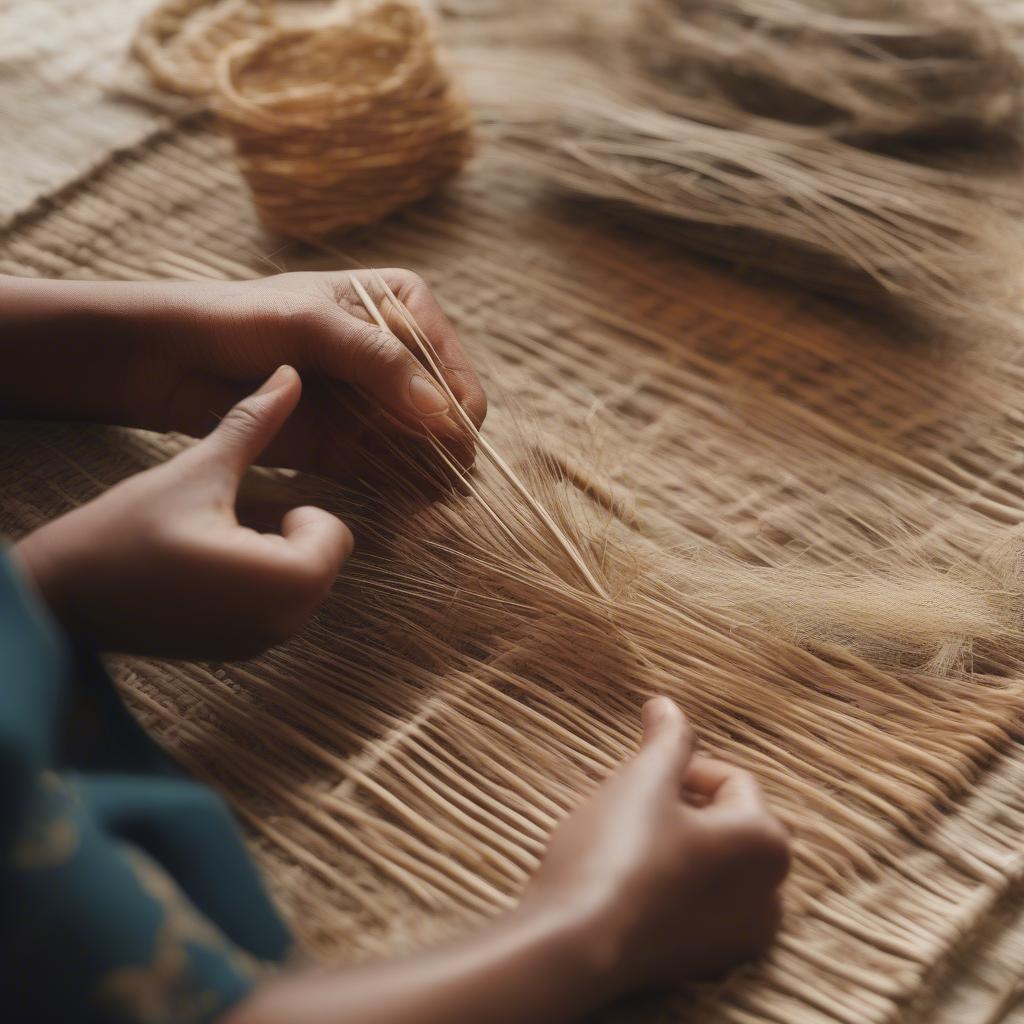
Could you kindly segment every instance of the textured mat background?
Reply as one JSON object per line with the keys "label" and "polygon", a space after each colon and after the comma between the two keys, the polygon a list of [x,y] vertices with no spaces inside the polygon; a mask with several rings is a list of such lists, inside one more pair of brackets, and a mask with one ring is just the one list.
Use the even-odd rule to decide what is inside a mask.
{"label": "textured mat background", "polygon": [[[961,348],[914,344],[787,289],[757,285],[691,260],[590,207],[556,203],[511,158],[485,147],[470,171],[445,194],[344,243],[367,264],[411,266],[433,284],[493,384],[495,440],[507,434],[506,397],[537,413],[548,435],[603,437],[602,472],[635,498],[648,540],[666,547],[698,543],[776,560],[797,545],[825,565],[842,561],[852,508],[870,507],[878,530],[897,524],[923,551],[977,553],[997,531],[1024,521],[1021,435],[1024,352],[968,338]],[[404,845],[402,815],[386,800],[389,779],[409,787],[452,749],[490,784],[488,807],[507,810],[494,763],[507,740],[496,722],[467,733],[460,681],[439,677],[427,693],[401,679],[378,693],[352,692],[333,637],[345,631],[345,608],[335,600],[297,642],[243,667],[119,662],[116,670],[139,714],[173,750],[232,795],[280,902],[312,947],[323,955],[364,955],[405,948],[453,930],[507,898],[517,872],[503,890],[480,882],[463,851],[478,848],[457,799],[439,807],[428,784],[411,807],[438,826],[431,848]],[[226,146],[202,116],[170,116],[145,101],[124,50],[136,16],[148,4],[121,0],[0,0],[0,119],[5,137],[0,202],[0,272],[75,277],[240,277],[313,263],[260,232]],[[915,838],[890,828],[888,856],[793,909],[786,933],[768,961],[695,998],[700,1021],[926,1021],[989,1024],[1013,1019],[1024,962],[1024,933],[1017,926],[1024,837],[1024,758],[1014,739],[994,761],[964,763],[971,785],[947,792],[935,825]],[[4,424],[0,426],[0,528],[13,537],[176,448],[176,440],[86,427]],[[449,27],[468,59],[480,36],[515,46],[517,21],[482,3],[450,5],[474,21]],[[532,827],[569,805],[579,764],[548,764],[551,800]],[[636,473],[630,453],[642,447],[678,469],[672,484]],[[1024,679],[1011,674],[956,685],[996,689],[1024,705]],[[643,1020],[682,1019],[688,1000],[625,1010]],[[424,867],[418,896],[393,866],[396,850]],[[560,753],[563,740],[537,723],[534,741]],[[914,680],[940,707],[939,682]]]}

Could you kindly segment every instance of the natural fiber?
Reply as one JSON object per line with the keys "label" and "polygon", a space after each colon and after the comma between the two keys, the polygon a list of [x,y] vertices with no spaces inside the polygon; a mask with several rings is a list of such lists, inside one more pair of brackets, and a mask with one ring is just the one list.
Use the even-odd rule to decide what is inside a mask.
{"label": "natural fiber", "polygon": [[382,3],[355,6],[344,19],[298,29],[278,28],[258,38],[237,43],[222,54],[216,68],[218,115],[234,140],[241,167],[262,220],[270,229],[289,236],[319,237],[371,222],[429,193],[462,167],[472,152],[472,117],[466,102],[440,63],[433,32],[419,4],[387,0]]}
{"label": "natural fiber", "polygon": [[[1005,326],[1020,294],[1019,220],[1024,204],[1012,169],[1019,165],[1024,128],[1024,71],[1012,3],[977,4],[976,0],[840,0],[642,0],[637,5],[596,11],[578,31],[590,50],[589,59],[561,58],[537,39],[534,54],[489,70],[485,106],[498,135],[563,189],[643,213],[643,224],[705,253],[786,276],[801,284],[890,311],[895,307],[936,324],[952,319],[972,332]],[[568,0],[567,7],[583,13],[587,6]]]}
{"label": "natural fiber", "polygon": [[[686,706],[709,749],[756,770],[797,838],[799,862],[789,893],[794,907],[807,908],[827,886],[842,889],[892,855],[891,829],[927,843],[952,794],[969,784],[974,765],[1000,749],[1023,695],[1012,674],[1021,666],[1019,557],[1012,554],[987,573],[975,558],[935,545],[914,579],[902,575],[918,558],[909,537],[890,551],[888,575],[866,566],[881,555],[878,538],[862,538],[846,570],[804,589],[812,576],[729,557],[712,593],[705,592],[693,553],[656,547],[624,521],[595,470],[588,483],[521,423],[504,430],[505,441],[520,454],[511,469],[488,443],[476,474],[463,476],[464,496],[425,506],[400,446],[380,466],[389,477],[383,505],[358,493],[336,505],[361,538],[362,552],[347,569],[334,600],[347,625],[341,634],[314,630],[314,645],[329,644],[346,675],[331,684],[342,723],[373,716],[385,680],[401,680],[406,694],[421,694],[429,706],[395,742],[395,758],[370,781],[357,768],[349,775],[383,816],[354,812],[337,838],[368,846],[395,884],[429,908],[457,902],[468,917],[509,905],[530,874],[551,824],[632,746],[636,706],[651,692],[669,693]],[[278,725],[298,756],[324,758],[322,729],[312,717],[315,740]],[[849,539],[878,511],[854,496],[847,507]],[[778,627],[780,609],[806,628],[799,648]],[[236,729],[241,716],[215,685],[211,701]],[[287,713],[269,686],[252,679],[271,716]],[[633,455],[633,470],[642,475],[663,474],[658,457]],[[946,656],[952,642],[970,656],[946,658],[939,677],[922,662]],[[367,306],[402,307],[379,282]],[[411,322],[408,331],[430,367],[438,358]],[[449,680],[443,710],[430,704],[439,671]],[[572,453],[584,450],[572,430],[558,441]],[[915,674],[889,675],[882,664],[918,669]],[[767,611],[750,595],[766,598],[773,588],[776,606]],[[767,570],[779,587],[749,584]],[[599,584],[592,587],[577,571],[581,559]],[[256,771],[252,756],[230,770]],[[327,793],[324,808],[347,810]]]}
{"label": "natural fiber", "polygon": [[1024,67],[1014,48],[1014,31],[977,0],[641,0],[630,43],[641,65],[653,72],[657,93],[671,107],[674,96],[681,95],[714,103],[720,117],[739,127],[760,116],[812,127],[823,134],[859,142],[941,140],[962,148],[976,143],[981,136],[999,135],[1019,143],[1024,137]]}
{"label": "natural fiber", "polygon": [[999,318],[994,309],[1010,307],[1019,291],[1018,228],[1008,212],[1021,208],[1017,189],[968,174],[937,170],[867,152],[824,137],[729,129],[645,107],[601,82],[595,69],[581,68],[571,79],[553,80],[538,62],[530,71],[522,62],[505,70],[509,78],[521,76],[530,81],[507,106],[501,98],[508,89],[496,85],[488,110],[496,133],[505,145],[528,157],[537,170],[567,191],[620,204],[661,218],[661,225],[682,222],[672,236],[695,249],[790,277],[803,284],[877,303],[880,295],[895,298],[914,310]]}

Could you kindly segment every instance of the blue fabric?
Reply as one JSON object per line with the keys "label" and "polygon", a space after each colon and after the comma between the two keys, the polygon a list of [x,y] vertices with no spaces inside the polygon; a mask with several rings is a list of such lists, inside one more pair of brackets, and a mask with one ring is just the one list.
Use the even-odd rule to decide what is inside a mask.
{"label": "blue fabric", "polygon": [[226,805],[215,793],[189,779],[133,720],[95,653],[72,646],[21,580],[10,557],[0,551],[0,990],[3,994],[2,1020],[52,1024],[189,1024],[212,1021],[244,997],[265,970],[286,961],[293,941],[270,901]]}

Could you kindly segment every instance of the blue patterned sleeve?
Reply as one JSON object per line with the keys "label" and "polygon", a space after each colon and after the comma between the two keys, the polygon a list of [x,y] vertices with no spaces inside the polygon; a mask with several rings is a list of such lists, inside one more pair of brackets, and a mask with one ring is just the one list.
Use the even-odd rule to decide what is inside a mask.
{"label": "blue patterned sleeve", "polygon": [[[238,1003],[268,970],[276,969],[291,953],[292,939],[272,906],[227,807],[212,791],[188,778],[151,744],[122,705],[98,660],[90,659],[76,672],[77,659],[52,622],[18,578],[11,561],[0,553],[0,818],[0,989],[4,990],[5,1019],[54,1024],[207,1024]],[[91,746],[75,742],[78,687],[91,692],[89,729],[99,734],[108,764],[67,753]]]}

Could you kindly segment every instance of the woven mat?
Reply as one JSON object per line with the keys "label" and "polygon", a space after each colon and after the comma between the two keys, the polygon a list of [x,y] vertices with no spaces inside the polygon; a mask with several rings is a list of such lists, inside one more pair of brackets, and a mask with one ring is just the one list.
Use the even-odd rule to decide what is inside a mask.
{"label": "woven mat", "polygon": [[[552,437],[582,438],[601,420],[602,474],[635,499],[647,541],[667,547],[697,543],[768,556],[806,542],[824,565],[842,560],[850,508],[874,507],[877,523],[898,522],[924,547],[974,549],[996,530],[1024,522],[1018,384],[1024,384],[1024,352],[973,344],[945,349],[910,343],[791,290],[760,285],[690,259],[595,208],[553,201],[510,157],[488,148],[448,192],[343,243],[364,264],[412,266],[434,286],[489,380],[495,403],[488,429],[497,443],[513,445],[508,405],[529,409]],[[232,798],[281,905],[311,948],[325,957],[364,956],[411,948],[457,930],[511,898],[533,860],[532,846],[492,885],[473,864],[490,855],[478,808],[468,807],[455,779],[441,804],[429,773],[452,771],[446,751],[486,784],[486,807],[500,831],[504,806],[500,754],[514,747],[496,714],[469,731],[463,683],[440,674],[427,691],[398,678],[373,693],[360,693],[336,655],[347,619],[337,596],[296,642],[241,667],[118,660],[114,669],[137,713],[167,746]],[[0,10],[0,125],[16,140],[0,199],[0,272],[87,278],[230,278],[314,265],[308,256],[265,236],[255,222],[228,148],[202,116],[172,120],[113,90],[126,66],[123,48],[140,4],[95,0],[84,19],[73,0],[35,0]],[[998,757],[963,759],[963,784],[943,788],[927,826],[909,833],[885,823],[887,852],[792,906],[784,935],[770,957],[706,992],[622,1008],[625,1020],[989,1024],[1013,1020],[1024,961],[1020,892],[1024,835],[1024,750],[1008,737]],[[4,424],[0,428],[0,530],[16,536],[180,447],[180,439],[83,426]],[[547,808],[554,815],[571,803],[580,768],[556,723],[531,722],[531,743],[550,750]],[[658,453],[679,471],[672,487],[636,472],[629,454],[640,448]],[[413,840],[410,815],[432,822],[434,841]],[[1024,703],[1024,679],[1005,678],[997,685]],[[403,805],[389,801],[389,783],[402,784]]]}

